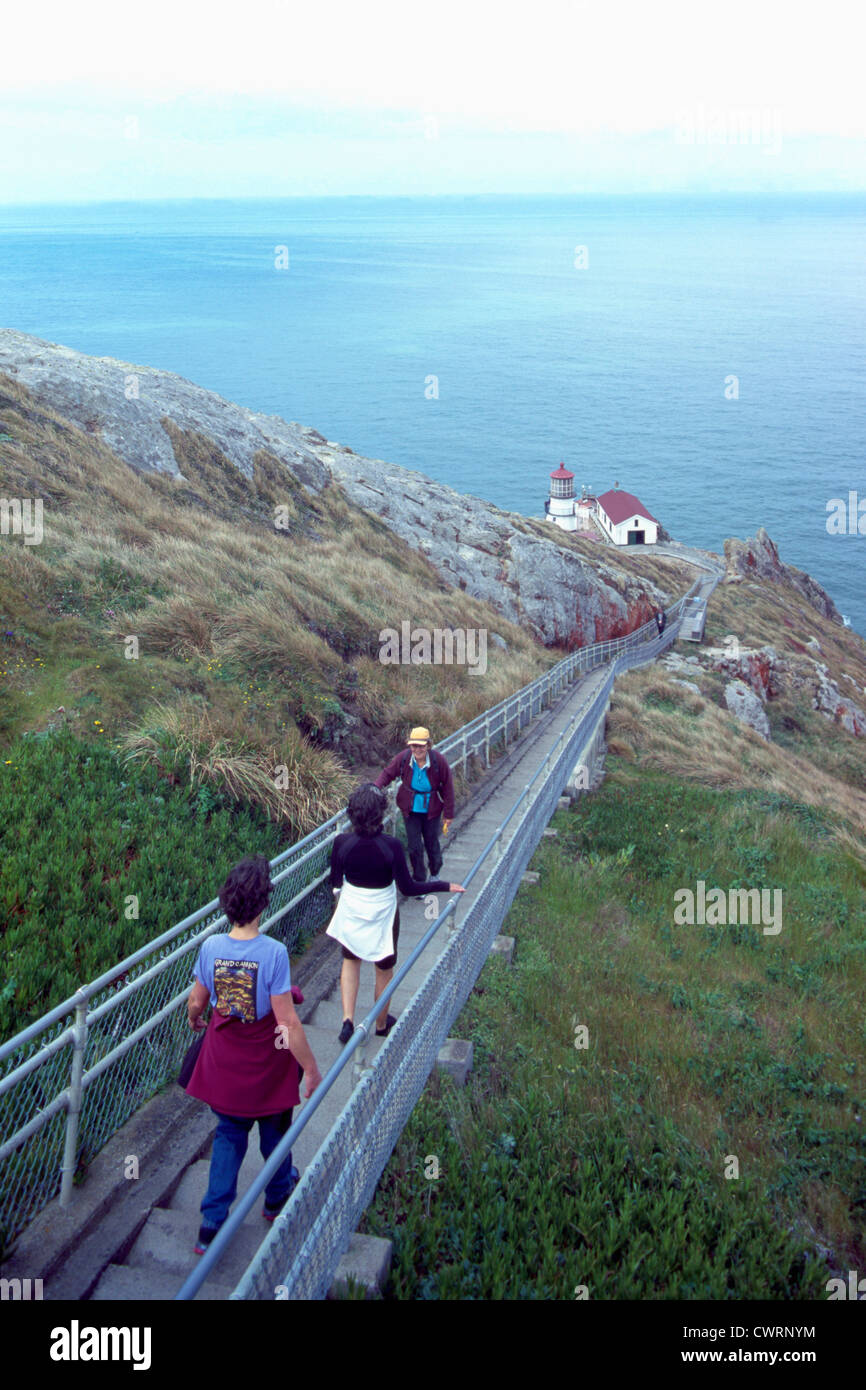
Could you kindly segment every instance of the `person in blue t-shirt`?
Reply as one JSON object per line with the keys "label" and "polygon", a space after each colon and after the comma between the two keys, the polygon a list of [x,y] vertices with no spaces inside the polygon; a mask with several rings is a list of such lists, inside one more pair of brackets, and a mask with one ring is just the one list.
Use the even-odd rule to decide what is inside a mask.
{"label": "person in blue t-shirt", "polygon": [[[267,1160],[291,1124],[294,1107],[299,1103],[300,1068],[304,1070],[308,1099],[321,1081],[320,1072],[294,1006],[288,951],[283,943],[259,934],[259,925],[272,890],[269,861],[263,855],[249,856],[234,867],[220,890],[219,901],[231,925],[230,930],[204,940],[194,966],[195,981],[188,1000],[189,1027],[208,1030],[186,1090],[211,1106],[219,1121],[214,1137],[208,1189],[201,1205],[202,1222],[195,1253],[203,1253],[226,1218],[237,1191],[237,1179],[253,1124],[258,1120],[261,1155]],[[290,1152],[265,1189],[263,1217],[273,1220],[290,1195],[299,1177]],[[207,1026],[202,1017],[209,1001],[214,1010]]]}
{"label": "person in blue t-shirt", "polygon": [[271,1009],[270,996],[289,993],[291,989],[290,963],[286,947],[270,937],[256,934],[252,939],[236,939],[229,935],[214,936],[205,941],[200,949],[195,966],[195,976],[210,990],[210,1003],[223,1017],[236,1017],[245,1022],[252,1022],[266,1015]]}

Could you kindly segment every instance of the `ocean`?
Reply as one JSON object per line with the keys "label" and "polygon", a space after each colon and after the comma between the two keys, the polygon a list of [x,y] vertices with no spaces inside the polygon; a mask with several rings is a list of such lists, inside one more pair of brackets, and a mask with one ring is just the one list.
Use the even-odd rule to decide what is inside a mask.
{"label": "ocean", "polygon": [[[698,198],[458,197],[163,202],[0,208],[0,323],[86,352],[168,369],[250,408],[313,426],[327,437],[527,515],[542,516],[549,474],[562,460],[593,493],[618,485],[636,494],[678,540],[720,551],[727,535],[746,537],[763,524],[786,560],[821,581],[854,627],[866,636],[866,536],[856,532],[859,499],[866,533],[866,196],[726,196]],[[828,534],[828,503],[842,498],[851,534]]]}

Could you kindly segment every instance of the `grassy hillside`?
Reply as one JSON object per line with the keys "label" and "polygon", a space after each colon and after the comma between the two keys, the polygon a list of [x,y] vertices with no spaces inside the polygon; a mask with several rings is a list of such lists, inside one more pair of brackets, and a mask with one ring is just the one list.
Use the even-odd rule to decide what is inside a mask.
{"label": "grassy hillside", "polygon": [[216,895],[219,872],[253,849],[275,856],[280,846],[280,830],[258,807],[242,805],[210,785],[172,787],[151,765],[125,767],[110,744],[79,737],[66,727],[51,736],[19,740],[2,765],[0,889],[0,980],[0,1040],[9,1037],[94,978]]}
{"label": "grassy hillside", "polygon": [[[835,842],[830,819],[807,804],[764,793],[708,789],[615,759],[601,791],[555,817],[559,840],[543,842],[532,863],[542,881],[521,892],[502,930],[518,940],[513,968],[491,960],[451,1034],[474,1041],[475,1065],[465,1091],[431,1080],[383,1176],[363,1229],[396,1239],[390,1298],[574,1298],[582,1285],[590,1298],[819,1299],[832,1272],[863,1266],[866,1076],[862,1005],[866,974],[863,871]],[[725,888],[756,883],[783,887],[783,927],[778,936],[764,935],[760,926],[674,926],[674,891],[699,879]],[[429,1155],[439,1158],[440,1177],[428,1179]]]}
{"label": "grassy hillside", "polygon": [[[20,1026],[91,976],[212,897],[231,862],[256,847],[272,854],[341,807],[354,780],[392,755],[413,723],[424,723],[438,739],[534,677],[557,659],[483,603],[443,584],[429,565],[374,517],[349,505],[337,486],[318,495],[300,485],[275,458],[259,454],[249,481],[204,438],[171,432],[183,480],[133,472],[95,436],[68,423],[11,379],[0,379],[0,496],[44,499],[44,540],[34,546],[13,535],[0,537],[0,899],[3,975],[0,1028]],[[489,641],[485,676],[457,666],[398,667],[380,664],[378,633],[406,619],[417,626],[487,629],[504,637],[507,650]],[[127,922],[120,914],[124,895],[143,892],[141,919]],[[274,507],[282,507],[287,529],[274,529]],[[138,639],[138,659],[128,659],[129,637]]]}
{"label": "grassy hillside", "polygon": [[[675,683],[675,677],[657,665],[629,673],[617,682],[607,728],[609,747],[640,775],[649,768],[714,787],[766,790],[829,812],[833,837],[866,866],[866,740],[854,736],[812,707],[808,689],[785,689],[765,704],[771,731],[770,743],[747,730],[724,708],[724,688],[728,678],[702,663],[687,675],[700,688],[700,696]],[[726,634],[736,634],[742,647],[774,646],[778,654],[808,672],[807,641],[817,638],[821,650],[814,653],[842,692],[866,707],[866,644],[854,631],[824,621],[786,586],[719,585],[710,600],[704,646],[721,645]],[[680,654],[701,656],[702,648],[680,643]]]}
{"label": "grassy hillside", "polygon": [[[866,1152],[866,755],[864,743],[812,708],[808,685],[767,701],[773,741],[767,743],[733,718],[723,706],[724,677],[702,664],[689,672],[702,694],[690,692],[657,664],[618,679],[609,716],[607,777],[599,790],[553,818],[559,839],[543,841],[533,861],[541,882],[521,891],[501,930],[517,938],[515,964],[490,960],[451,1034],[474,1041],[475,1067],[464,1092],[433,1077],[385,1170],[363,1228],[396,1240],[389,1299],[530,1298],[704,1299],[825,1299],[828,1277],[863,1267]],[[855,633],[823,621],[787,586],[720,585],[710,601],[707,645],[735,633],[743,646],[771,645],[796,662],[816,637],[830,676],[855,699],[866,683],[866,645]],[[675,923],[676,894],[702,881],[710,887],[781,889],[781,930],[774,935],[750,920],[724,926]],[[430,1155],[438,1158],[440,1177],[430,1179]],[[684,657],[703,651],[682,643]]]}
{"label": "grassy hillside", "polygon": [[[209,712],[208,736],[266,751],[289,733],[303,736],[303,761],[322,781],[309,812],[287,800],[282,817],[304,824],[338,802],[346,784],[331,753],[338,749],[342,765],[373,763],[421,716],[439,737],[540,672],[554,658],[486,605],[444,585],[423,557],[395,538],[378,519],[349,505],[336,485],[318,495],[306,489],[274,458],[260,453],[249,481],[203,437],[182,434],[167,422],[184,480],[133,472],[99,440],[66,423],[9,378],[0,378],[0,432],[13,437],[0,445],[3,495],[45,498],[45,541],[29,547],[18,537],[5,537],[0,548],[0,613],[5,657],[0,731],[8,738],[59,720],[80,724],[91,709],[109,740],[133,727],[158,725],[167,706],[188,730],[195,704]],[[405,619],[429,627],[487,628],[502,635],[509,649],[489,648],[487,675],[475,677],[456,665],[400,670],[378,662],[378,632]],[[126,660],[125,637],[138,637],[140,659]],[[284,507],[285,530],[274,529],[274,509]]]}

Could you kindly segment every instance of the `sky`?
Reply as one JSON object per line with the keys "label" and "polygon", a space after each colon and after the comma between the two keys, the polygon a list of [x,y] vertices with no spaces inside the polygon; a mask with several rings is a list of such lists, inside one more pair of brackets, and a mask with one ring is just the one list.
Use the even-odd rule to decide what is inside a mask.
{"label": "sky", "polygon": [[730,0],[720,7],[698,1],[537,0],[519,7],[480,0],[435,0],[421,7],[404,0],[336,0],[320,6],[259,0],[211,8],[196,0],[148,0],[147,6],[104,0],[48,0],[37,7],[7,9],[3,21],[4,70],[0,102],[0,203],[178,198],[501,193],[599,193],[866,190],[866,120],[857,6],[847,1]]}

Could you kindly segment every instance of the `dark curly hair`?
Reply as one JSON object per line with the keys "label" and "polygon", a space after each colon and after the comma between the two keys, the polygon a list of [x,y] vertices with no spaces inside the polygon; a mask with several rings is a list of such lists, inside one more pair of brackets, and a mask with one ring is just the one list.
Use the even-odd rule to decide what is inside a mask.
{"label": "dark curly hair", "polygon": [[219,892],[220,906],[232,925],[243,927],[254,921],[267,907],[273,886],[270,880],[270,867],[268,859],[261,854],[246,857],[237,863],[230,872]]}
{"label": "dark curly hair", "polygon": [[354,832],[363,837],[374,837],[382,831],[387,802],[384,792],[371,782],[364,782],[357,787],[349,799],[347,809]]}

